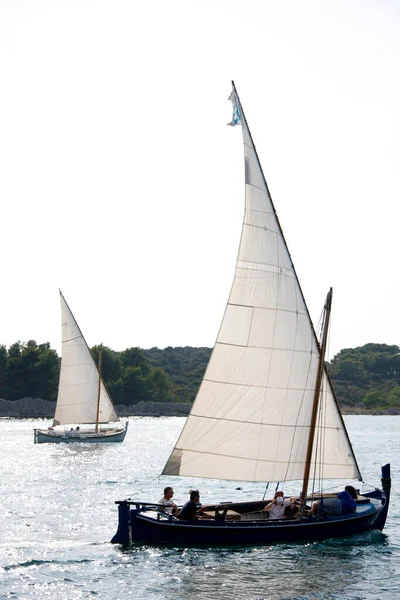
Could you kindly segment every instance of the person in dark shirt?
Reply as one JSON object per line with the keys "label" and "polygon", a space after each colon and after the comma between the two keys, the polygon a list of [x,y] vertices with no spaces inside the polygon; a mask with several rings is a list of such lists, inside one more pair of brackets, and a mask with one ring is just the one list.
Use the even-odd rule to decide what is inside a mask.
{"label": "person in dark shirt", "polygon": [[199,507],[200,499],[199,490],[192,490],[190,493],[190,500],[186,502],[182,508],[177,516],[181,520],[195,520],[199,518],[199,514],[202,512],[201,505]]}
{"label": "person in dark shirt", "polygon": [[351,513],[355,512],[357,506],[355,501],[358,496],[357,492],[353,486],[350,485],[346,486],[344,491],[340,492],[335,498],[325,498],[315,502],[310,512],[311,515],[338,515]]}
{"label": "person in dark shirt", "polygon": [[340,492],[336,497],[340,499],[342,506],[342,514],[355,512],[357,506],[355,501],[358,496],[357,492],[353,486],[348,485],[343,492]]}

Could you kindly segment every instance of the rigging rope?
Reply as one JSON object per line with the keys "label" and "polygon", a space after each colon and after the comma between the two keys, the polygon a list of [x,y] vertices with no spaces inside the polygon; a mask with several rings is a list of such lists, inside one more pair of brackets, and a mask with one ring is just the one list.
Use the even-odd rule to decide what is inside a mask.
{"label": "rigging rope", "polygon": [[[141,488],[133,493],[135,494],[133,495],[138,494],[148,487],[151,484],[155,482],[153,481],[159,480],[160,476],[161,475],[157,475],[156,477],[147,483]],[[131,499],[131,497],[127,499]]]}

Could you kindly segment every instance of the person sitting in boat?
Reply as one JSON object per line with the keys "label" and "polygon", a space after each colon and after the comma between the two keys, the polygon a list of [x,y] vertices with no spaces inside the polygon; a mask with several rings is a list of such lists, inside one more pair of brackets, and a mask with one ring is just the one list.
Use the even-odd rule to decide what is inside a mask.
{"label": "person sitting in boat", "polygon": [[358,496],[357,490],[351,485],[347,485],[344,491],[340,492],[337,497],[339,498],[342,504],[342,514],[355,512],[357,506],[355,501],[357,500]]}
{"label": "person sitting in boat", "polygon": [[348,485],[345,490],[337,494],[336,498],[321,498],[319,501],[314,503],[310,512],[311,515],[330,516],[336,516],[355,512],[356,508],[356,500],[358,496],[356,489],[352,486]]}
{"label": "person sitting in boat", "polygon": [[273,500],[268,504],[264,507],[263,511],[268,512],[270,519],[281,519],[286,517],[285,511],[288,512],[288,510],[295,515],[296,509],[296,498],[288,498],[284,499],[283,491],[277,491],[274,496]]}
{"label": "person sitting in boat", "polygon": [[177,516],[179,512],[177,505],[173,502],[172,498],[174,494],[173,488],[169,486],[164,488],[164,495],[158,502],[158,504],[166,508],[160,508],[159,510],[168,514],[173,514],[171,515]]}
{"label": "person sitting in boat", "polygon": [[181,520],[195,520],[201,518],[205,518],[202,516],[203,510],[200,503],[200,495],[198,490],[190,490],[190,500],[186,502],[182,508],[177,516]]}

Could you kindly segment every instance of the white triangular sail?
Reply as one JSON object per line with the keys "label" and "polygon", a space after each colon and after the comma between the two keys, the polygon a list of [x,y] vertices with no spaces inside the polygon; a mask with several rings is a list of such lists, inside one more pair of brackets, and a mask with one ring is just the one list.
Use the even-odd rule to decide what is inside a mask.
{"label": "white triangular sail", "polygon": [[[178,441],[164,469],[163,474],[249,481],[278,481],[299,480],[303,478],[319,355],[319,347],[310,318],[240,103],[234,88],[230,99],[234,102],[234,117],[230,125],[237,124],[239,115],[243,132],[245,163],[245,211],[241,239],[233,283],[218,337],[193,407]],[[315,437],[313,462],[315,463],[317,443],[324,442],[324,453],[318,460],[318,473],[321,478],[362,479],[328,376],[324,373],[320,403],[323,419],[319,419]]]}
{"label": "white triangular sail", "polygon": [[[62,318],[62,356],[58,394],[54,422],[60,425],[82,423],[96,423],[98,396],[99,372],[84,338],[63,296],[60,291]],[[101,379],[99,411],[99,422],[114,422],[119,420],[116,413],[103,381]]]}

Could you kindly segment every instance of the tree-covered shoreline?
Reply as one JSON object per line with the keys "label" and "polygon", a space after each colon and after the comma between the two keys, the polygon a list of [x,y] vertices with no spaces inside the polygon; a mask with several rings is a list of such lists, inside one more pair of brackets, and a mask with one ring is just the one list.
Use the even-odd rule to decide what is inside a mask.
{"label": "tree-covered shoreline", "polygon": [[379,411],[387,411],[400,409],[400,348],[396,345],[369,343],[361,347],[344,349],[334,356],[331,362],[327,364],[328,370],[332,379],[337,397],[340,405],[348,408]]}
{"label": "tree-covered shoreline", "polygon": [[[141,402],[174,403],[188,404],[193,402],[206,367],[211,351],[207,348],[166,348],[162,350],[155,348],[144,350],[134,347],[118,352],[102,346],[102,375],[114,403],[118,406],[134,405]],[[0,345],[0,398],[10,401],[14,401],[24,398],[40,398],[47,401],[56,402],[60,367],[60,358],[48,342],[39,344],[34,339],[25,343],[18,341],[8,348],[4,345]],[[99,354],[99,345],[90,349],[94,360],[98,364]]]}
{"label": "tree-covered shoreline", "polygon": [[[133,414],[185,414],[195,397],[211,353],[211,348],[181,347],[153,348],[145,350],[134,347],[118,352],[103,346],[102,361],[102,374],[119,414],[126,414],[126,409]],[[341,350],[327,366],[332,379],[339,403],[344,413],[366,414],[381,413],[397,414],[400,410],[400,348],[395,345],[369,343],[361,347]],[[0,398],[10,402],[26,399],[40,399],[50,402],[56,401],[60,363],[60,358],[48,342],[40,344],[33,340],[24,343],[17,342],[8,347],[0,344]],[[95,346],[91,349],[94,360],[98,361],[99,347]],[[28,411],[25,401],[23,412],[26,417]],[[140,406],[139,413],[135,412],[134,406]],[[36,415],[32,401],[32,417]],[[178,405],[185,408],[178,409]]]}

